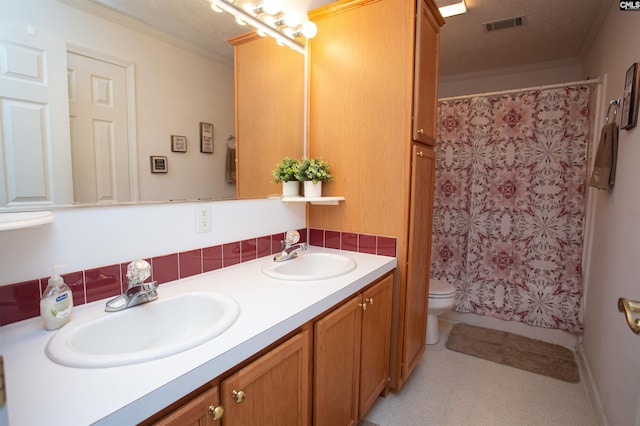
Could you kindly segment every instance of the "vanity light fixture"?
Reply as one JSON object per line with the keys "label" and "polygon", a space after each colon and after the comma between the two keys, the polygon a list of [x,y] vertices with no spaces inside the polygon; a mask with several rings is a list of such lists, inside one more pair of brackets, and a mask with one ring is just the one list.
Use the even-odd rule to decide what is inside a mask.
{"label": "vanity light fixture", "polygon": [[466,12],[466,5],[464,0],[457,0],[454,2],[438,1],[439,10],[443,18],[445,18],[456,15],[462,14]]}
{"label": "vanity light fixture", "polygon": [[271,36],[281,45],[285,45],[303,54],[306,47],[295,38],[300,37],[313,38],[317,33],[317,26],[312,22],[308,20],[307,11],[302,7],[301,0],[210,0],[211,8],[215,11],[224,11],[233,15],[238,23],[243,23],[254,27],[260,36]]}

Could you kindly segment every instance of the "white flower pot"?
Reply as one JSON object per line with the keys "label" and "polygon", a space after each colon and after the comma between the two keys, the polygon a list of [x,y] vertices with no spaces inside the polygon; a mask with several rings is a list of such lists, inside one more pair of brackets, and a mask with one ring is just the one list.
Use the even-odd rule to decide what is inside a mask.
{"label": "white flower pot", "polygon": [[282,182],[282,195],[285,196],[298,196],[299,194],[299,182],[297,181],[290,181],[286,182]]}
{"label": "white flower pot", "polygon": [[313,181],[305,181],[304,184],[304,196],[308,198],[318,198],[322,196],[322,182],[313,183]]}

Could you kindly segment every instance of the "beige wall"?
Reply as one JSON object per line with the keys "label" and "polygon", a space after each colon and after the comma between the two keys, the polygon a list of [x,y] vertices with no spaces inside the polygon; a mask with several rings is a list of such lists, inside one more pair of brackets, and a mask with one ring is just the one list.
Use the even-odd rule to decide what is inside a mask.
{"label": "beige wall", "polygon": [[[640,370],[637,365],[640,352],[640,337],[632,334],[625,323],[624,318],[617,310],[617,297],[640,300],[640,195],[638,188],[640,180],[640,127],[628,131],[620,130],[616,180],[615,187],[608,191],[590,190],[594,210],[592,251],[584,273],[588,280],[588,288],[585,318],[584,353],[587,359],[606,414],[611,425],[639,425],[638,399],[640,395]],[[612,2],[612,8],[584,63],[583,76],[606,77],[602,106],[608,105],[608,101],[622,96],[626,70],[635,62],[640,62],[640,13],[619,11],[617,2]]]}
{"label": "beige wall", "polygon": [[531,66],[497,69],[489,71],[449,76],[441,76],[439,87],[438,97],[441,98],[523,88],[567,82],[580,80],[581,65],[575,60],[567,60],[536,64]]}

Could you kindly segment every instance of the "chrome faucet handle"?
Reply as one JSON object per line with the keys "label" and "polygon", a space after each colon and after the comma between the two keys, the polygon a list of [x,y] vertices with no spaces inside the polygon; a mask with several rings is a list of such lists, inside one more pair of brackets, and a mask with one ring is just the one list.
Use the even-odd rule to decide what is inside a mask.
{"label": "chrome faucet handle", "polygon": [[151,274],[151,265],[147,261],[143,260],[137,260],[130,263],[127,268],[127,282],[128,286],[139,285],[143,283]]}
{"label": "chrome faucet handle", "polygon": [[286,233],[284,242],[289,246],[295,244],[300,240],[300,235],[298,231],[296,230],[291,230]]}

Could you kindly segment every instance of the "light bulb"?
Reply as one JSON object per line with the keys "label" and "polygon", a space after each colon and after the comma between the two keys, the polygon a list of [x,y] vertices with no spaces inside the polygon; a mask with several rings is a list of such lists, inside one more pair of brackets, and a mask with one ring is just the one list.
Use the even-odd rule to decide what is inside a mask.
{"label": "light bulb", "polygon": [[286,25],[290,27],[294,28],[300,24],[302,20],[302,18],[300,14],[297,10],[290,9],[290,10],[285,11],[284,20]]}
{"label": "light bulb", "polygon": [[304,23],[303,22],[301,31],[304,36],[309,39],[315,37],[317,34],[317,30],[318,32],[317,26],[314,22],[308,21]]}
{"label": "light bulb", "polygon": [[247,2],[243,4],[242,8],[249,14],[253,16],[256,16],[256,7],[253,3],[249,2]]}
{"label": "light bulb", "polygon": [[276,14],[280,11],[281,5],[279,0],[264,0],[263,2],[263,6],[264,12],[271,15],[275,15]]}

